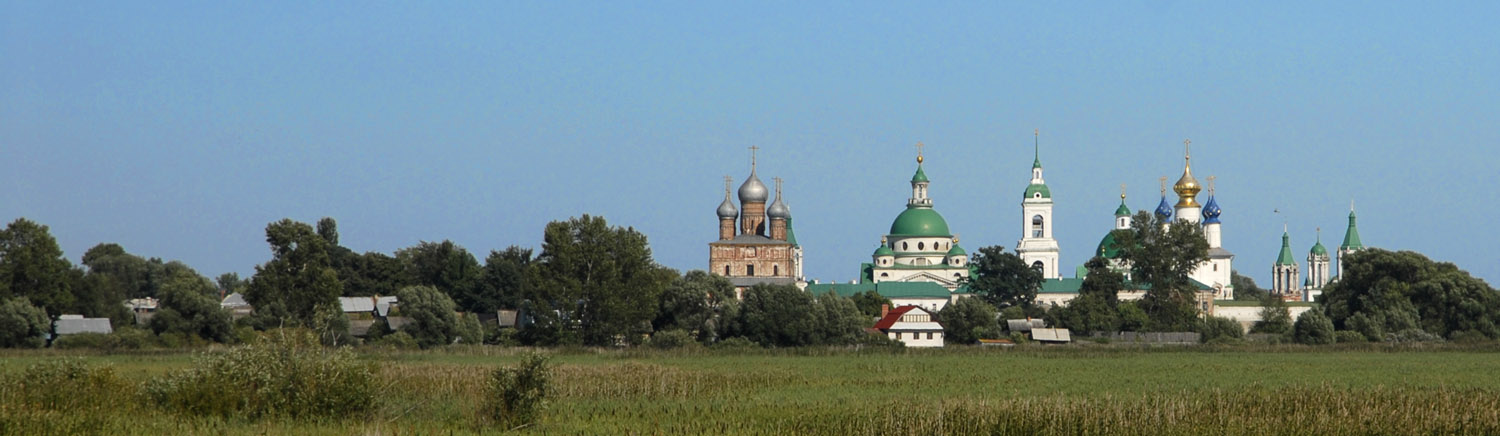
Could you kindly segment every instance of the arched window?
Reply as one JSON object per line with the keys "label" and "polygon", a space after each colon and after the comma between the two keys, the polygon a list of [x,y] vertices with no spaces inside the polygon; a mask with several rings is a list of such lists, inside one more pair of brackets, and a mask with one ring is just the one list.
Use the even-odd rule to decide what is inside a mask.
{"label": "arched window", "polygon": [[880,277],[884,278],[889,277],[889,274],[887,273],[881,273]]}
{"label": "arched window", "polygon": [[725,266],[724,264],[724,274],[726,277],[730,275],[730,266],[726,264]]}
{"label": "arched window", "polygon": [[1036,261],[1030,266],[1034,269],[1039,270],[1039,271],[1043,269],[1043,263],[1040,261]]}
{"label": "arched window", "polygon": [[775,276],[780,275],[779,270],[779,264],[773,264],[773,276]]}
{"label": "arched window", "polygon": [[746,265],[747,271],[746,275],[749,276],[754,276],[755,274],[753,265]]}
{"label": "arched window", "polygon": [[1031,221],[1032,233],[1032,237],[1037,238],[1043,237],[1044,233],[1044,218],[1040,215],[1033,216]]}

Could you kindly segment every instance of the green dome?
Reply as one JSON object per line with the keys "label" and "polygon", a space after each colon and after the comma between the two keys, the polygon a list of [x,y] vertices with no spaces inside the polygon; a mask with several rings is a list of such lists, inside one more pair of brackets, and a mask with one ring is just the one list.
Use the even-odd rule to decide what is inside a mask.
{"label": "green dome", "polygon": [[1119,253],[1119,250],[1116,243],[1113,230],[1105,235],[1099,244],[1096,250],[1096,256],[1097,256],[1107,259],[1113,259],[1117,257]]}
{"label": "green dome", "polygon": [[961,248],[956,242],[952,247],[946,254],[948,256],[962,256],[966,255],[966,251]]}
{"label": "green dome", "polygon": [[1130,210],[1122,200],[1122,202],[1115,212],[1115,217],[1120,217],[1131,216],[1132,214]]}
{"label": "green dome", "polygon": [[1027,199],[1034,198],[1036,193],[1040,193],[1042,198],[1051,198],[1050,189],[1044,184],[1030,184],[1027,188],[1022,197]]}
{"label": "green dome", "polygon": [[877,257],[881,256],[894,256],[893,250],[886,245],[882,244],[872,255]]}
{"label": "green dome", "polygon": [[929,182],[928,178],[923,170],[922,166],[919,162],[918,168],[911,180],[912,183],[925,182]]}
{"label": "green dome", "polygon": [[945,219],[933,209],[925,207],[907,207],[893,222],[888,233],[892,235],[909,236],[950,237],[951,233]]}
{"label": "green dome", "polygon": [[1314,245],[1311,249],[1311,253],[1315,255],[1324,256],[1328,255],[1326,248],[1322,245],[1320,241]]}

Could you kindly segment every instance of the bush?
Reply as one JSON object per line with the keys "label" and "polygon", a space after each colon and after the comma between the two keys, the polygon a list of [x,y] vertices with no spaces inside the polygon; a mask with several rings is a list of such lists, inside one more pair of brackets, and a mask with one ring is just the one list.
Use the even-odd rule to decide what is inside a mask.
{"label": "bush", "polygon": [[1335,331],[1334,337],[1336,343],[1362,343],[1369,342],[1365,335],[1357,331],[1343,330]]}
{"label": "bush", "polygon": [[145,387],[146,396],[158,406],[192,414],[227,417],[257,418],[271,416],[295,418],[331,417],[344,418],[357,417],[373,409],[377,386],[372,365],[358,362],[348,348],[332,351],[323,348],[312,331],[283,331],[277,335],[268,335],[256,343],[217,354],[205,354],[197,359],[196,367],[180,371],[149,381]]}
{"label": "bush", "polygon": [[118,376],[110,366],[87,366],[82,359],[68,358],[32,365],[16,377],[4,381],[6,402],[11,405],[15,401],[40,409],[61,411],[69,413],[87,413],[92,410],[106,409],[131,402],[136,392],[134,386]]}
{"label": "bush", "polygon": [[1312,345],[1332,344],[1335,340],[1335,331],[1332,321],[1319,310],[1310,310],[1301,315],[1293,325],[1293,336],[1296,343]]}
{"label": "bush", "polygon": [[664,349],[670,349],[679,348],[687,346],[698,345],[692,335],[686,331],[679,329],[674,329],[665,331],[657,332],[651,336],[647,344],[653,348]]}
{"label": "bush", "polygon": [[397,295],[402,313],[411,321],[401,327],[401,331],[410,335],[423,348],[452,344],[458,333],[458,321],[455,312],[455,304],[450,297],[432,286],[411,286],[398,290]]}
{"label": "bush", "polygon": [[0,304],[0,347],[39,348],[45,344],[45,337],[51,330],[51,321],[44,310],[35,306],[25,297],[20,297],[7,300]]}
{"label": "bush", "polygon": [[499,425],[504,429],[516,429],[534,424],[545,407],[551,375],[551,370],[545,357],[538,354],[528,354],[514,367],[500,368],[492,372],[486,388],[485,401],[482,407],[483,419]]}
{"label": "bush", "polygon": [[396,349],[406,350],[420,348],[417,340],[405,332],[396,332],[382,337],[376,340],[370,342],[371,345]]}
{"label": "bush", "polygon": [[1244,337],[1244,330],[1238,322],[1232,319],[1221,317],[1209,317],[1200,322],[1199,330],[1201,342],[1217,344],[1242,342]]}
{"label": "bush", "polygon": [[1456,331],[1451,334],[1450,341],[1457,343],[1468,343],[1468,344],[1489,342],[1492,339],[1483,333],[1483,332],[1475,330],[1470,330],[1466,331]]}
{"label": "bush", "polygon": [[738,349],[742,350],[747,349],[758,349],[762,347],[760,345],[750,340],[743,337],[733,337],[721,340],[711,345],[711,348],[716,349],[730,349],[728,350]]}
{"label": "bush", "polygon": [[69,335],[59,337],[53,341],[52,347],[60,349],[104,349],[109,336],[109,334],[99,333],[81,333]]}
{"label": "bush", "polygon": [[1384,339],[1386,342],[1403,343],[1426,342],[1442,342],[1445,340],[1440,336],[1429,333],[1421,329],[1415,328],[1408,328],[1395,333],[1388,333]]}
{"label": "bush", "polygon": [[468,313],[458,319],[456,331],[456,335],[459,339],[459,343],[476,345],[484,343],[484,333],[483,328],[477,316],[473,313]]}
{"label": "bush", "polygon": [[511,328],[487,327],[485,339],[485,343],[492,345],[508,346],[512,347],[521,345],[518,336],[517,329]]}

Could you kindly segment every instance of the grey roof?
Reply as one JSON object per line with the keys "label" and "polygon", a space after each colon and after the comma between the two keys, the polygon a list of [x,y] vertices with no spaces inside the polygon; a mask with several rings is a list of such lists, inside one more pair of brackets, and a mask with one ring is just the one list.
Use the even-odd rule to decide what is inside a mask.
{"label": "grey roof", "polygon": [[757,235],[745,235],[741,234],[732,239],[725,241],[716,241],[709,243],[712,245],[720,245],[724,244],[735,245],[793,245],[789,242],[771,239],[765,236]]}
{"label": "grey roof", "polygon": [[795,285],[797,281],[793,278],[785,277],[731,277],[730,280],[735,287],[750,287],[758,284],[781,285]]}
{"label": "grey roof", "polygon": [[1071,335],[1070,330],[1062,328],[1038,328],[1031,331],[1033,340],[1041,342],[1071,342]]}
{"label": "grey roof", "polygon": [[1008,319],[1006,321],[1009,332],[1025,332],[1046,327],[1045,321],[1041,319]]}
{"label": "grey roof", "polygon": [[54,330],[58,336],[65,335],[83,333],[98,333],[107,334],[112,333],[112,327],[109,318],[79,318],[68,317],[59,319],[54,322]]}
{"label": "grey roof", "polygon": [[225,297],[221,302],[221,307],[225,308],[248,307],[249,305],[241,293],[235,292],[237,293],[232,293]]}
{"label": "grey roof", "polygon": [[380,296],[375,298],[375,310],[377,315],[383,317],[388,315],[391,306],[398,303],[398,300],[396,296]]}
{"label": "grey roof", "polygon": [[350,313],[375,312],[375,299],[372,297],[339,297],[339,301],[343,312]]}
{"label": "grey roof", "polygon": [[769,194],[768,188],[758,179],[753,168],[749,177],[738,190],[739,199],[742,204],[753,203],[763,203],[768,200]]}
{"label": "grey roof", "polygon": [[1232,258],[1234,255],[1226,249],[1216,247],[1208,249],[1208,257],[1211,259],[1221,259]]}
{"label": "grey roof", "polygon": [[790,217],[790,212],[788,206],[782,202],[780,195],[778,195],[774,202],[769,206],[766,213],[768,217],[785,219]]}

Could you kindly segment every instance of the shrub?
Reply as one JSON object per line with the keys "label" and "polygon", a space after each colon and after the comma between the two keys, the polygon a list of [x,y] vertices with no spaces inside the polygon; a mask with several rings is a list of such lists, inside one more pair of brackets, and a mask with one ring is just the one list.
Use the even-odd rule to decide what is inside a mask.
{"label": "shrub", "polygon": [[312,332],[301,330],[266,336],[258,342],[222,353],[201,355],[197,360],[196,367],[176,372],[148,382],[145,387],[146,396],[158,406],[192,414],[228,417],[256,418],[270,416],[295,418],[359,416],[373,409],[377,387],[372,366],[357,361],[348,348],[332,351],[323,348]]}
{"label": "shrub", "polygon": [[1388,333],[1384,339],[1387,342],[1402,343],[1425,342],[1442,342],[1445,340],[1440,336],[1429,333],[1421,329],[1415,328],[1408,328],[1395,333]]}
{"label": "shrub", "polygon": [[1335,332],[1334,338],[1336,343],[1364,343],[1369,341],[1364,334],[1356,331],[1344,330],[1340,330]]}
{"label": "shrub", "polygon": [[455,304],[451,298],[434,287],[428,286],[411,286],[398,290],[397,295],[403,313],[411,321],[401,327],[401,331],[410,335],[423,348],[451,344],[457,335],[458,321],[455,312]]}
{"label": "shrub", "polygon": [[711,345],[711,348],[718,349],[756,349],[761,348],[760,345],[750,340],[743,337],[733,337],[718,341]]}
{"label": "shrub", "polygon": [[398,332],[389,334],[371,342],[372,345],[397,349],[415,349],[420,348],[417,340],[405,332]]}
{"label": "shrub", "polygon": [[653,348],[666,349],[680,348],[697,344],[693,336],[686,331],[679,329],[674,329],[665,331],[657,332],[651,336],[647,344]]}
{"label": "shrub", "polygon": [[545,407],[551,376],[551,370],[545,357],[538,354],[528,354],[514,367],[500,368],[492,372],[486,388],[485,401],[482,407],[483,419],[493,422],[506,429],[514,429],[534,424]]}
{"label": "shrub", "polygon": [[0,304],[0,347],[10,347],[39,348],[45,344],[45,335],[51,331],[50,319],[44,310],[35,306],[25,297],[20,297],[7,300]]}
{"label": "shrub", "polygon": [[60,349],[104,349],[108,338],[109,334],[99,333],[81,333],[58,337],[53,341],[52,347]]}
{"label": "shrub", "polygon": [[484,335],[483,328],[477,316],[473,313],[468,313],[458,319],[456,331],[456,335],[459,339],[459,343],[466,344],[483,344]]}
{"label": "shrub", "polygon": [[1335,340],[1335,331],[1332,321],[1319,310],[1310,310],[1301,315],[1293,325],[1293,332],[1294,340],[1298,343],[1312,345],[1332,344]]}
{"label": "shrub", "polygon": [[120,404],[129,403],[135,394],[134,386],[123,379],[109,366],[90,366],[85,364],[82,359],[68,358],[33,365],[17,376],[4,382],[6,403],[17,401],[39,409],[81,413],[93,410],[112,408]]}
{"label": "shrub", "polygon": [[1204,343],[1212,343],[1217,344],[1242,342],[1244,337],[1244,330],[1238,322],[1232,319],[1221,317],[1210,317],[1200,321],[1199,332],[1201,333],[1200,341]]}
{"label": "shrub", "polygon": [[517,329],[511,328],[487,327],[485,342],[487,344],[505,346],[520,346]]}
{"label": "shrub", "polygon": [[1466,331],[1456,331],[1451,334],[1450,341],[1457,343],[1481,343],[1488,342],[1492,339],[1481,331],[1473,330]]}

